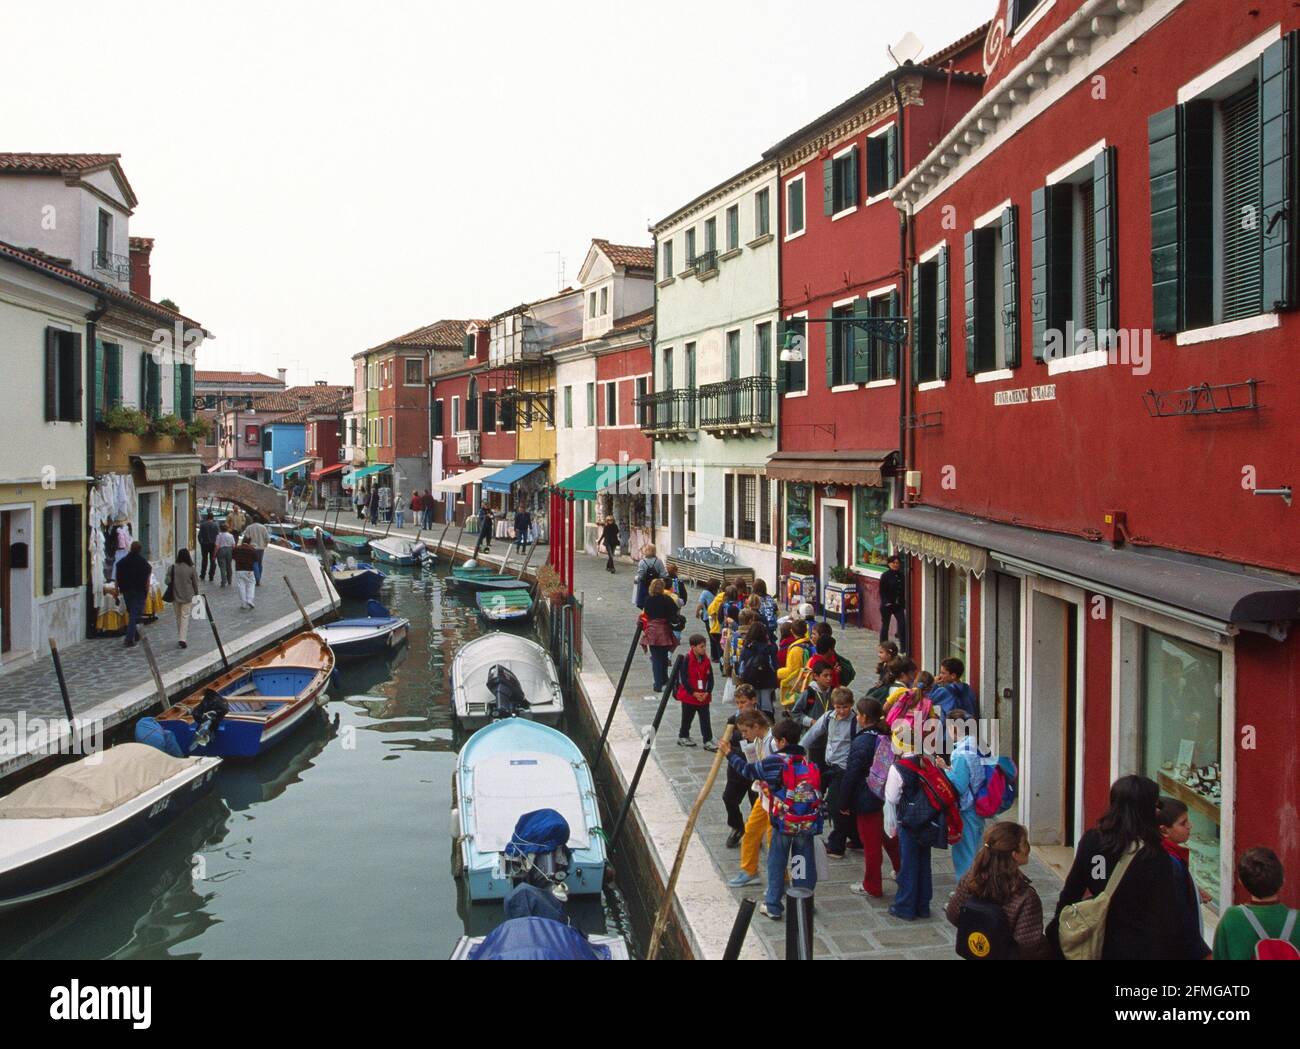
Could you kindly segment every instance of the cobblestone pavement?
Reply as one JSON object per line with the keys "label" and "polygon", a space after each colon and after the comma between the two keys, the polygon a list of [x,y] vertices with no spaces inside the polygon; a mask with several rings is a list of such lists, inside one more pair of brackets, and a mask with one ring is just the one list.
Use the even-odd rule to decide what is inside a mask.
{"label": "cobblestone pavement", "polygon": [[[267,550],[262,585],[257,588],[255,609],[240,610],[236,586],[221,587],[217,580],[201,583],[201,591],[208,599],[230,662],[271,642],[273,636],[290,635],[302,621],[283,577],[289,576],[299,597],[314,616],[327,608],[318,562],[272,547]],[[88,639],[59,650],[74,713],[80,716],[120,698],[123,708],[135,706],[133,693],[157,696],[143,646],[126,649],[123,636]],[[143,626],[171,695],[175,697],[189,684],[206,679],[222,669],[216,645],[208,620],[190,620],[187,650],[179,649],[174,607],[166,605],[154,623]],[[63,718],[65,714],[52,660],[48,651],[0,676],[0,717]],[[0,769],[5,765],[8,754],[0,754]]]}
{"label": "cobblestone pavement", "polygon": [[[830,877],[817,885],[814,946],[816,958],[873,959],[956,959],[954,930],[943,916],[943,906],[956,884],[949,851],[932,852],[933,893],[932,918],[907,923],[888,914],[893,884],[886,859],[885,899],[871,900],[853,895],[850,887],[862,878],[862,854],[849,851],[843,860],[830,860]],[[579,554],[575,566],[575,589],[583,603],[583,634],[613,682],[622,671],[635,626],[631,562],[623,561],[612,576],[606,571],[604,559]],[[681,748],[676,743],[680,721],[680,704],[670,702],[654,747],[654,757],[675,791],[685,819],[707,777],[714,755],[699,748]],[[738,871],[738,851],[724,847],[729,833],[721,798],[726,776],[720,773],[695,829],[724,881]],[[622,705],[639,725],[650,726],[657,708],[648,657],[638,649],[630,669]],[[863,682],[875,674],[877,634],[833,620],[838,650],[852,661]],[[1061,882],[1060,875],[1034,855],[1026,870],[1041,898],[1045,913],[1053,913]],[[756,912],[753,927],[774,957],[784,955],[784,923],[769,921]],[[715,701],[711,712],[715,736],[720,735],[727,716],[734,711]],[[744,889],[730,889],[737,903],[748,896],[762,902],[762,881]],[[494,541],[492,555],[495,561],[505,549],[501,542]],[[697,590],[690,590],[688,622]],[[760,877],[765,877],[765,857],[760,863]],[[466,555],[473,542],[461,544]],[[436,541],[441,528],[435,528],[431,538]],[[691,734],[699,740],[698,725]],[[413,536],[411,528],[400,533]],[[453,527],[448,542],[456,537]]]}

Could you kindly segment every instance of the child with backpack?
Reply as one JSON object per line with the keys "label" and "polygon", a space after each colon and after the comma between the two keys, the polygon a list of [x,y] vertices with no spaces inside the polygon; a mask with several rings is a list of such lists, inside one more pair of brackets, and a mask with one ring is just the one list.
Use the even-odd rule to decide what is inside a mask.
{"label": "child with backpack", "polygon": [[896,899],[889,909],[890,914],[906,921],[929,918],[932,895],[931,849],[946,848],[961,835],[961,818],[955,793],[945,775],[927,754],[898,754],[888,773],[885,794],[886,809],[885,824],[886,834],[896,831],[899,841],[900,866]]}
{"label": "child with backpack", "polygon": [[779,609],[775,599],[768,594],[766,584],[763,579],[756,579],[752,591],[751,598],[757,597],[757,610],[760,619],[766,626],[770,635],[776,635]]}
{"label": "child with backpack", "polygon": [[891,727],[895,749],[901,753],[909,753],[921,750],[928,724],[931,719],[934,707],[929,695],[934,679],[928,672],[922,671],[916,677],[915,686],[906,690],[891,703],[886,704],[886,723]]}
{"label": "child with backpack", "polygon": [[[758,862],[764,839],[770,839],[770,824],[766,808],[767,800],[760,795],[758,802],[752,805],[744,827],[740,844],[739,873],[728,880],[728,886],[744,887],[758,880]],[[737,714],[737,726],[742,742],[741,747],[748,764],[758,765],[774,750],[770,721],[761,711],[754,709]],[[728,769],[748,786],[754,781],[732,767],[729,753],[723,752],[728,758]]]}
{"label": "child with backpack", "polygon": [[834,666],[814,655],[809,667],[808,684],[791,710],[789,716],[802,727],[808,728],[829,709],[831,694],[834,688]]}
{"label": "child with backpack", "polygon": [[1280,860],[1272,850],[1264,847],[1254,847],[1245,852],[1238,863],[1237,876],[1251,897],[1249,903],[1230,907],[1224,912],[1214,935],[1213,960],[1300,960],[1300,924],[1297,920],[1297,911],[1280,902],[1279,895],[1284,884],[1285,872]]}
{"label": "child with backpack", "polygon": [[807,636],[808,632],[807,620],[800,619],[792,619],[789,624],[792,634],[792,640],[786,649],[784,658],[777,672],[781,704],[787,709],[793,706],[806,684],[804,671],[813,654],[813,647]]}
{"label": "child with backpack", "polygon": [[734,770],[757,784],[767,804],[772,827],[768,858],[765,900],[759,912],[774,921],[784,917],[785,873],[789,867],[792,887],[813,890],[817,880],[814,838],[822,831],[821,781],[818,770],[798,744],[800,729],[793,721],[784,720],[773,729],[773,752],[759,763],[746,763],[740,754],[733,752],[728,739],[720,747]]}
{"label": "child with backpack", "polygon": [[1158,804],[1157,819],[1163,848],[1168,853],[1174,869],[1174,877],[1178,898],[1178,905],[1189,950],[1197,957],[1209,960],[1212,953],[1202,936],[1201,902],[1208,902],[1208,894],[1198,892],[1190,871],[1190,853],[1186,844],[1192,834],[1187,805],[1175,798],[1162,796]]}
{"label": "child with backpack", "polygon": [[833,825],[826,842],[826,854],[832,858],[844,858],[846,847],[857,849],[862,847],[843,787],[850,750],[859,727],[854,714],[854,697],[849,689],[841,687],[832,690],[830,710],[817,719],[799,743],[818,766],[822,779],[826,804]]}
{"label": "child with backpack", "polygon": [[681,724],[677,745],[690,748],[695,745],[690,736],[691,723],[698,716],[705,751],[717,751],[712,735],[709,711],[714,684],[713,669],[708,654],[708,640],[703,635],[695,634],[690,637],[688,651],[678,670],[673,682],[673,693],[682,706]]}
{"label": "child with backpack", "polygon": [[[727,775],[723,795],[723,802],[730,833],[725,844],[727,848],[736,848],[741,844],[746,822],[740,807],[741,800],[748,796],[752,807],[757,807],[757,796],[749,781],[738,775],[728,764],[726,770]],[[752,686],[741,684],[735,688],[735,701],[738,711],[729,718],[726,724],[736,726],[736,735],[742,738],[738,724],[739,717],[747,711],[757,710],[757,695]],[[747,741],[741,743],[748,762],[756,761],[755,745]]]}
{"label": "child with backpack", "polygon": [[863,697],[856,702],[855,715],[858,731],[852,742],[841,786],[841,813],[852,813],[864,854],[864,873],[862,882],[851,887],[855,894],[875,898],[883,897],[881,878],[882,848],[889,858],[896,877],[899,869],[898,842],[883,834],[883,816],[885,785],[894,756],[888,728],[883,722],[883,709],[879,701]]}
{"label": "child with backpack", "polygon": [[1043,960],[1050,957],[1050,946],[1043,929],[1043,912],[1040,898],[1022,869],[1028,862],[1031,851],[1027,828],[1014,822],[1000,822],[987,829],[972,866],[959,882],[945,909],[947,920],[957,928],[956,953],[968,960]]}
{"label": "child with backpack", "polygon": [[959,800],[963,829],[962,838],[952,845],[952,857],[956,879],[960,880],[970,868],[984,839],[985,821],[976,811],[976,796],[984,785],[985,769],[979,749],[974,725],[962,709],[955,707],[949,710],[945,723],[949,746],[948,768],[944,770]]}
{"label": "child with backpack", "polygon": [[770,715],[774,714],[778,682],[776,670],[776,649],[772,644],[766,627],[760,619],[754,617],[745,636],[737,664],[738,677],[742,681],[753,686],[757,691],[759,708]]}

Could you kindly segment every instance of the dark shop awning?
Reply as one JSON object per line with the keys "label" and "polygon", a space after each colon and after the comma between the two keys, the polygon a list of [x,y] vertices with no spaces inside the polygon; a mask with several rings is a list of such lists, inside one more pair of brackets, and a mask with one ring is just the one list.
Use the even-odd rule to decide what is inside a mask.
{"label": "dark shop awning", "polygon": [[933,537],[986,552],[990,565],[1047,576],[1139,605],[1158,608],[1212,630],[1233,627],[1278,635],[1277,626],[1300,618],[1300,579],[1215,559],[1152,547],[1119,547],[1072,536],[997,523],[954,512],[925,507],[889,510],[883,518],[892,539],[902,548],[926,557],[926,547],[933,547],[935,560],[943,560]]}
{"label": "dark shop awning", "polygon": [[881,487],[885,476],[893,476],[897,462],[897,452],[885,450],[850,450],[831,452],[778,452],[769,457],[766,474],[769,479],[808,484],[834,484],[839,485]]}

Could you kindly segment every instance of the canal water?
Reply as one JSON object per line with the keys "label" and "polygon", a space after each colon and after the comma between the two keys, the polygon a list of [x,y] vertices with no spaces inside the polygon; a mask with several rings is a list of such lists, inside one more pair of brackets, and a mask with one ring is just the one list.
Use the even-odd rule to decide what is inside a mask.
{"label": "canal water", "polygon": [[[462,934],[483,935],[500,921],[500,905],[468,905],[452,868],[451,786],[458,745],[447,688],[448,671],[458,646],[483,632],[472,599],[444,591],[441,571],[388,568],[382,599],[391,610],[411,620],[410,641],[391,657],[343,664],[324,711],[262,758],[245,764],[224,763],[212,794],[132,860],[96,883],[0,917],[0,958],[108,959],[155,958],[446,958]],[[630,934],[622,899],[612,885],[601,900],[570,901],[570,914],[584,932]],[[347,604],[343,614],[364,615],[364,603]]]}

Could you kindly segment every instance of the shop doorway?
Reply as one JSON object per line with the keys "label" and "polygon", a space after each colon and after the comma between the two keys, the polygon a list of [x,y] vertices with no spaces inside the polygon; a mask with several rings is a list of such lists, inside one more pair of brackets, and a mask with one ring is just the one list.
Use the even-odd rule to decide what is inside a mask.
{"label": "shop doorway", "polygon": [[845,565],[847,532],[846,525],[848,506],[847,502],[839,500],[821,500],[820,535],[820,558],[819,556],[821,593],[825,593],[825,585],[832,580],[830,572],[833,567]]}
{"label": "shop doorway", "polygon": [[986,578],[989,604],[987,634],[992,644],[991,658],[986,665],[991,668],[991,677],[987,678],[982,713],[996,721],[998,734],[998,753],[1012,756],[1018,767],[1021,763],[1019,714],[1020,710],[1021,636],[1021,580],[999,572],[990,572]]}
{"label": "shop doorway", "polygon": [[135,537],[141,544],[141,553],[147,560],[156,561],[161,557],[161,547],[159,541],[161,528],[160,505],[160,492],[155,491],[137,491],[137,527]]}
{"label": "shop doorway", "polygon": [[1079,648],[1078,643],[1079,609],[1075,603],[1035,590],[1030,595],[1028,688],[1021,720],[1023,794],[1021,815],[1034,845],[1069,846],[1076,842],[1076,770]]}
{"label": "shop doorway", "polygon": [[29,651],[33,645],[33,623],[34,617],[32,556],[32,511],[27,509],[0,511],[0,653]]}

